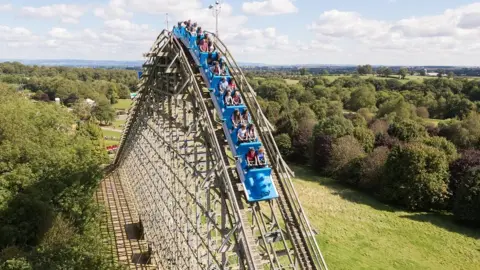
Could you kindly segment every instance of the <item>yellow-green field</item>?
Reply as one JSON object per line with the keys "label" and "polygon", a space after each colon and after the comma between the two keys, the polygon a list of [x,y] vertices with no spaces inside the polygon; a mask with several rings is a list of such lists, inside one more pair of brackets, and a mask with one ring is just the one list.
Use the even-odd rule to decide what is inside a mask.
{"label": "yellow-green field", "polygon": [[298,83],[299,81],[300,80],[286,79],[285,78],[285,82],[289,85],[293,85]]}
{"label": "yellow-green field", "polygon": [[330,269],[383,269],[436,269],[479,269],[480,261],[480,230],[469,229],[456,224],[452,221],[450,216],[423,212],[411,213],[381,203],[366,194],[350,189],[336,183],[330,179],[316,176],[310,171],[300,167],[292,167],[298,176],[294,183],[300,199],[313,227],[318,231],[317,240]]}
{"label": "yellow-green field", "polygon": [[121,132],[114,131],[102,129],[103,135],[109,137],[115,137],[120,138],[121,136]]}
{"label": "yellow-green field", "polygon": [[127,110],[132,106],[133,102],[132,100],[128,99],[119,99],[117,103],[113,105],[114,108],[118,110],[118,109],[122,109]]}
{"label": "yellow-green field", "polygon": [[122,130],[126,122],[126,120],[118,120],[118,119],[114,121],[110,127],[117,129],[118,129]]}
{"label": "yellow-green field", "polygon": [[[366,79],[373,77],[373,78],[380,79],[397,79],[401,82],[405,83],[411,80],[415,80],[416,81],[421,82],[425,79],[431,79],[436,77],[415,76],[411,76],[409,75],[404,79],[399,79],[401,78],[397,75],[392,75],[388,77],[382,77],[371,75],[363,75],[359,77]],[[337,75],[324,75],[323,77],[327,78],[330,82],[331,82],[341,77],[350,76],[352,75],[347,75],[339,74]],[[299,80],[289,79],[285,79],[285,82],[290,85],[295,84],[299,82]],[[480,77],[467,77],[470,79],[480,79]]]}

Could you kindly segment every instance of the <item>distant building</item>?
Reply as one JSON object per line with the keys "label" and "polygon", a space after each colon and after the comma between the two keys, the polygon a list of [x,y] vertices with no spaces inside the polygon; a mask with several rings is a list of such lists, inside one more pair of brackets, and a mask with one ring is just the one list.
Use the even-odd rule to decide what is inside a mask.
{"label": "distant building", "polygon": [[[424,69],[425,73],[425,76],[434,77],[438,77],[438,73],[436,72],[428,72],[427,69]],[[446,76],[446,74],[442,74],[442,76]]]}
{"label": "distant building", "polygon": [[85,100],[85,104],[86,103],[91,106],[93,106],[91,107],[95,106],[95,104],[96,104],[94,100],[88,98]]}
{"label": "distant building", "polygon": [[58,104],[60,104],[60,100],[61,102],[60,98],[55,98],[55,102]]}

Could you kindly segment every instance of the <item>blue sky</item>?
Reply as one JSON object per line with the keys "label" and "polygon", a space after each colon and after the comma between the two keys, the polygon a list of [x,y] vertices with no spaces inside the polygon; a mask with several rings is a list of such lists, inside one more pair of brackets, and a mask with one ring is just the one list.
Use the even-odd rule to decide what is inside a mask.
{"label": "blue sky", "polygon": [[[342,0],[330,1],[306,0],[224,0],[220,17],[220,35],[238,61],[243,61],[272,64],[362,64],[405,65],[471,65],[480,66],[480,2],[461,0],[370,0],[364,1]],[[169,13],[171,23],[187,18],[197,21],[207,29],[214,31],[214,17],[206,7],[215,0],[15,0],[0,0],[0,58],[45,59],[66,58],[71,59],[141,60],[142,53],[146,52],[159,32],[165,27],[165,12]]]}

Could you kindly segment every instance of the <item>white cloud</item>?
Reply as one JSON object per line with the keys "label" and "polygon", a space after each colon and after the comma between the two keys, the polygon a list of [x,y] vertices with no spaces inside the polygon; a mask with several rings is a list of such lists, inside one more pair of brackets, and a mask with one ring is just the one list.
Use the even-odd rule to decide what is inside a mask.
{"label": "white cloud", "polygon": [[53,28],[49,31],[49,35],[53,38],[62,39],[70,39],[74,37],[72,35],[67,29],[63,28]]}
{"label": "white cloud", "polygon": [[14,27],[4,26],[0,25],[0,41],[16,42],[25,41],[30,41],[36,38],[32,33],[31,31],[25,28],[21,27]]}
{"label": "white cloud", "polygon": [[0,4],[0,12],[3,11],[11,11],[13,9],[11,4]]}
{"label": "white cloud", "polygon": [[167,12],[180,12],[184,10],[200,9],[202,5],[200,0],[122,0],[124,6],[137,12],[141,12],[153,14],[163,14]]}
{"label": "white cloud", "polygon": [[146,30],[150,27],[146,24],[138,25],[131,22],[127,20],[117,19],[113,20],[111,20],[105,21],[105,25],[109,28],[119,30],[129,31],[132,30],[139,31]]}
{"label": "white cloud", "polygon": [[94,14],[98,17],[105,19],[128,18],[132,17],[134,13],[126,11],[127,7],[127,4],[125,0],[110,0],[110,1],[106,7],[102,7],[94,9]]}
{"label": "white cloud", "polygon": [[291,0],[268,0],[264,1],[243,2],[242,9],[245,13],[255,15],[264,15],[262,16],[271,15],[275,15],[293,13],[298,12],[298,10]]}
{"label": "white cloud", "polygon": [[58,4],[54,4],[54,5],[38,7],[30,7],[32,6],[23,7],[21,11],[23,15],[42,18],[59,18],[62,22],[67,23],[78,23],[80,18],[85,14],[85,8],[77,5]]}
{"label": "white cloud", "polygon": [[[246,16],[240,15],[235,15],[233,12],[234,10],[232,6],[227,3],[223,3],[221,11],[219,15],[219,34],[222,38],[222,35],[233,32],[236,32],[243,28],[248,19]],[[182,11],[178,13],[178,17],[185,21],[185,18],[191,18],[193,22],[197,22],[204,30],[207,30],[213,32],[215,31],[215,18],[212,14],[212,11],[207,8],[200,9],[187,9]]]}
{"label": "white cloud", "polygon": [[[453,55],[457,53],[462,53],[467,48],[475,48],[480,42],[480,3],[469,5],[447,10],[440,15],[407,18],[396,21],[380,21],[366,18],[355,12],[346,12],[335,10],[327,11],[321,14],[317,20],[307,27],[318,36],[329,38],[331,43],[341,47],[352,47],[360,53],[376,54],[375,52],[392,52],[400,55],[423,54],[433,58],[440,53]],[[411,60],[425,59],[425,57],[418,57]]]}

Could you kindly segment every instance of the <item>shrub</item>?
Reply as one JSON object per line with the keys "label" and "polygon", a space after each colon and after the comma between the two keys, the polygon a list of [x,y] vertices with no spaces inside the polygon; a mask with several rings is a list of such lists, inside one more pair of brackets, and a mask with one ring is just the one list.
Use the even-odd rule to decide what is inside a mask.
{"label": "shrub", "polygon": [[340,138],[336,140],[332,146],[332,151],[331,158],[329,166],[329,171],[333,173],[338,173],[342,170],[344,170],[349,163],[353,160],[364,156],[365,154],[362,146],[359,142],[355,137],[349,135]]}
{"label": "shrub", "polygon": [[442,151],[446,154],[447,159],[449,163],[456,159],[457,159],[458,156],[456,148],[454,144],[450,142],[446,139],[442,137],[434,136],[435,137],[430,137],[424,138],[422,142],[427,145],[438,149]]}
{"label": "shrub", "polygon": [[353,113],[346,115],[345,117],[351,121],[354,127],[365,127],[367,126],[367,122],[363,116],[359,114]]}
{"label": "shrub", "polygon": [[388,147],[382,146],[381,147],[375,148],[373,152],[368,155],[362,162],[360,170],[360,176],[358,184],[359,188],[371,190],[379,188],[384,171],[384,167],[390,151]]}
{"label": "shrub", "polygon": [[426,131],[424,127],[415,121],[406,119],[407,120],[402,120],[398,122],[394,122],[390,125],[388,130],[388,134],[397,138],[403,141],[409,142],[415,139],[427,136],[426,135]]}
{"label": "shrub", "polygon": [[315,125],[315,121],[311,119],[307,119],[299,122],[298,128],[294,135],[292,139],[292,143],[293,157],[296,162],[307,163],[310,155],[309,149],[311,144],[310,142],[312,137],[313,131]]}
{"label": "shrub", "polygon": [[285,133],[275,136],[275,141],[283,157],[287,158],[292,152],[292,146],[291,139],[289,135]]}
{"label": "shrub", "polygon": [[385,174],[383,178],[383,188],[382,195],[387,200],[393,201],[405,206],[410,209],[443,209],[446,201],[449,197],[448,186],[449,173],[448,172],[448,163],[445,154],[441,151],[432,147],[422,144],[416,143],[403,146],[395,146],[389,155],[385,165]]}
{"label": "shrub", "polygon": [[384,146],[390,149],[394,148],[393,147],[401,144],[401,142],[398,138],[390,136],[391,135],[385,134],[377,134],[375,137],[375,141],[374,148]]}
{"label": "shrub", "polygon": [[368,108],[362,108],[358,110],[357,113],[363,117],[367,122],[369,122],[373,119],[373,115]]}
{"label": "shrub", "polygon": [[480,151],[471,149],[464,151],[461,155],[461,157],[454,161],[450,165],[450,175],[451,173],[449,187],[454,197],[455,196],[457,188],[464,178],[468,171],[475,167],[480,166]]}
{"label": "shrub", "polygon": [[389,125],[387,121],[379,119],[378,119],[371,123],[369,127],[375,135],[387,133]]}
{"label": "shrub", "polygon": [[425,126],[427,132],[429,136],[439,136],[439,133],[440,129],[434,124],[427,124],[426,127]]}
{"label": "shrub", "polygon": [[471,169],[466,173],[461,182],[458,186],[454,200],[453,209],[453,214],[457,220],[470,223],[475,224],[480,226],[480,168],[476,167]]}
{"label": "shrub", "polygon": [[417,107],[416,110],[417,117],[418,116],[422,118],[429,118],[429,113],[427,108],[425,107]]}
{"label": "shrub", "polygon": [[364,149],[364,151],[368,153],[372,151],[374,147],[375,141],[375,137],[372,131],[366,128],[356,127],[353,132],[353,136],[360,142]]}
{"label": "shrub", "polygon": [[311,163],[314,168],[319,171],[324,171],[330,163],[330,159],[332,154],[332,147],[334,139],[332,136],[324,135],[316,133],[318,134],[314,134],[313,142],[312,151]]}
{"label": "shrub", "polygon": [[353,126],[351,122],[347,119],[342,116],[334,116],[330,117],[320,120],[319,122],[315,127],[314,133],[319,134],[331,136],[337,138],[347,135],[352,134],[353,130]]}

